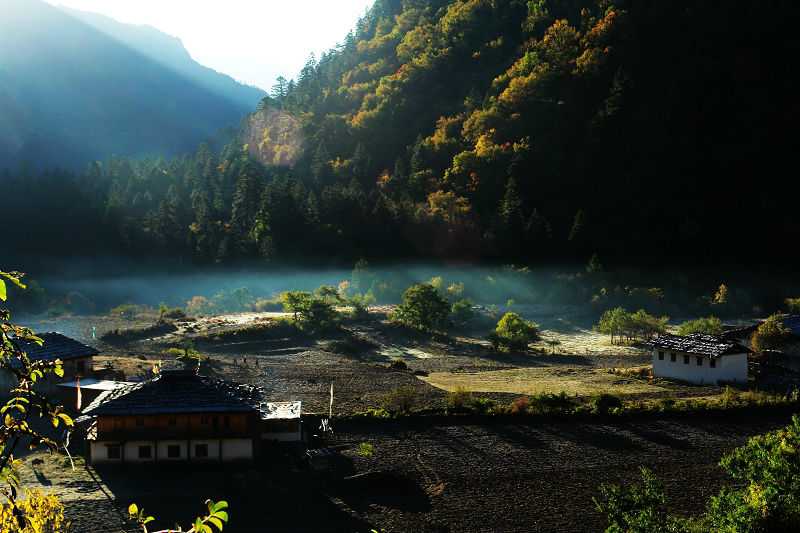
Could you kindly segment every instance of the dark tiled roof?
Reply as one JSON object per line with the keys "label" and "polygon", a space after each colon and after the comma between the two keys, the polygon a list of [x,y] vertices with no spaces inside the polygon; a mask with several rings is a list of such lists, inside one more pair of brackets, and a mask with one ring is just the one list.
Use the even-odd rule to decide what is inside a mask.
{"label": "dark tiled roof", "polygon": [[262,399],[261,391],[255,387],[237,384],[222,380],[198,375],[185,371],[163,371],[158,377],[144,382],[134,384],[101,394],[83,412],[88,415],[140,415],[186,413],[235,413],[258,412],[258,407]]}
{"label": "dark tiled roof", "polygon": [[737,342],[724,339],[716,336],[697,333],[685,336],[666,334],[661,335],[652,340],[647,343],[651,348],[715,357],[733,354],[749,353],[751,350]]}
{"label": "dark tiled roof", "polygon": [[24,350],[32,361],[53,361],[57,359],[64,361],[72,359],[81,358],[97,355],[99,354],[98,350],[61,334],[52,332],[37,335],[45,341],[42,346],[30,342],[22,341],[18,341],[19,347]]}

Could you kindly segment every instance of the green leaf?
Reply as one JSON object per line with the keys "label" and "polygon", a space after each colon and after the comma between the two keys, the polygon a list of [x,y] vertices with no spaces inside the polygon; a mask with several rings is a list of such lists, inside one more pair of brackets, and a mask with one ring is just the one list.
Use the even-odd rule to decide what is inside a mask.
{"label": "green leaf", "polygon": [[153,516],[147,516],[142,522],[143,525],[153,521],[155,520]]}
{"label": "green leaf", "polygon": [[210,508],[210,513],[215,513],[224,509],[228,508],[228,503],[225,501],[218,501],[220,502],[213,503]]}
{"label": "green leaf", "polygon": [[128,510],[129,515],[133,517],[138,515],[138,506],[134,503],[133,503],[129,505]]}
{"label": "green leaf", "polygon": [[0,279],[0,300],[5,301],[6,301],[7,297],[7,292],[6,285],[4,280]]}
{"label": "green leaf", "polygon": [[223,530],[223,522],[219,519],[213,516],[210,516],[207,520],[221,531]]}
{"label": "green leaf", "polygon": [[64,375],[64,370],[62,366],[55,366],[53,372],[59,377],[63,377]]}
{"label": "green leaf", "polygon": [[218,511],[214,513],[214,516],[227,523],[228,521],[228,516],[227,512],[223,511]]}

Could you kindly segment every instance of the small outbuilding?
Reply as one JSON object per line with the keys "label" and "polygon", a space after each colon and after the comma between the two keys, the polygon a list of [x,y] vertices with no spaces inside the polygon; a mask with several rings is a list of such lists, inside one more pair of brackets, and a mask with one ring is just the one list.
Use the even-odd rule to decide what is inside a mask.
{"label": "small outbuilding", "polygon": [[748,356],[752,351],[738,342],[711,335],[695,334],[684,336],[663,334],[648,342],[652,352],[653,376],[669,378],[697,384],[746,383],[748,379]]}

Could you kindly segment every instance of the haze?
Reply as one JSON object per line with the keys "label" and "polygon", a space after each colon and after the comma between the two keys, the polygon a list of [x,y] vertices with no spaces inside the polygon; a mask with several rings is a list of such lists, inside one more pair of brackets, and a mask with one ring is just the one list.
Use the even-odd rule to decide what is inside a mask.
{"label": "haze", "polygon": [[278,76],[295,77],[311,53],[319,54],[337,44],[371,4],[371,0],[296,0],[291,2],[262,0],[192,1],[186,0],[47,0],[54,4],[106,15],[124,23],[149,25],[181,39],[192,57],[202,64],[229,75],[240,81],[269,90]]}

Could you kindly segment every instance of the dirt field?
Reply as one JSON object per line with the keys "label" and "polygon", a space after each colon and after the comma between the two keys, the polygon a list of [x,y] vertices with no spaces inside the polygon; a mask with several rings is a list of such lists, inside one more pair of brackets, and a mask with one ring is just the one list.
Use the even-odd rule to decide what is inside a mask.
{"label": "dirt field", "polygon": [[[45,456],[42,464],[25,466],[25,480],[58,493],[65,502],[75,532],[125,532],[121,511],[133,500],[158,517],[157,527],[168,527],[201,511],[204,498],[226,498],[230,503],[231,522],[226,532],[238,533],[307,531],[368,532],[373,529],[386,532],[575,532],[603,530],[603,520],[595,511],[591,499],[601,482],[634,481],[642,464],[653,469],[665,483],[673,509],[684,513],[701,511],[706,498],[718,491],[724,477],[716,464],[723,453],[745,442],[749,436],[785,425],[789,416],[700,419],[679,418],[621,423],[472,424],[414,425],[404,421],[337,428],[336,444],[346,447],[342,469],[329,479],[295,467],[291,458],[274,455],[272,463],[253,468],[197,469],[160,467],[108,468],[97,470],[80,464],[74,473],[64,468],[63,462]],[[374,445],[373,457],[360,457],[354,448],[363,441]],[[341,477],[354,474],[368,474],[348,481]]]}

